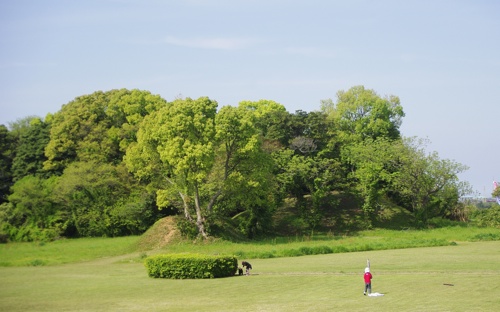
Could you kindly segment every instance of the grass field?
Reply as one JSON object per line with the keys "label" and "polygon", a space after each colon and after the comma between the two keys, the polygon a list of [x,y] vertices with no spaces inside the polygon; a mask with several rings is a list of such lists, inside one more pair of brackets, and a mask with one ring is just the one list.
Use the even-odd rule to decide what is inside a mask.
{"label": "grass field", "polygon": [[[125,253],[136,238],[102,240],[62,243],[58,244],[80,244],[106,250],[100,258],[64,264],[51,264],[50,257],[45,265],[0,267],[0,311],[355,311],[500,311],[500,241],[488,241],[470,242],[457,240],[457,245],[341,253],[321,255],[264,259],[249,259],[254,268],[251,275],[209,280],[173,280],[149,278],[140,259],[144,252]],[[386,294],[381,297],[366,297],[362,295],[363,287],[362,273],[368,257],[371,262],[373,278],[373,291]],[[360,239],[375,240],[389,239],[394,234],[374,231],[360,234]],[[403,233],[422,240],[425,235],[444,238],[452,234],[440,229],[434,233]],[[6,251],[12,254],[24,255],[30,246],[21,244],[26,250],[12,252],[15,245],[0,247],[0,258],[4,261]],[[469,234],[463,234],[465,238],[489,236],[488,232],[475,233],[473,228]],[[210,253],[212,245],[198,244],[195,249],[199,252],[204,245]],[[274,242],[275,246],[267,244],[262,248],[273,248],[286,242]],[[188,247],[184,244],[178,244],[176,248],[186,251]],[[77,252],[82,248],[72,247],[68,249]],[[218,244],[230,250],[229,244]],[[65,249],[61,247],[57,252],[66,253]],[[315,240],[301,244],[316,244]],[[53,248],[51,243],[41,247]],[[256,248],[257,244],[248,247]]]}
{"label": "grass field", "polygon": [[0,244],[0,266],[36,266],[53,265],[88,261],[99,258],[116,256],[126,254],[135,251],[134,246],[139,237],[135,236],[128,237],[108,238],[96,238],[64,239],[48,243],[38,242]]}

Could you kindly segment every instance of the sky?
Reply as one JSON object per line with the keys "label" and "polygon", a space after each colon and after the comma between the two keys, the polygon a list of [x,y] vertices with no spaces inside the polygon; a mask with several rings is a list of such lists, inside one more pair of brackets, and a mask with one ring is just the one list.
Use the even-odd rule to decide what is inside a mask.
{"label": "sky", "polygon": [[119,88],[147,90],[170,101],[180,97],[198,98],[205,95],[218,102],[219,106],[235,105],[244,100],[273,100],[285,106],[289,112],[320,110],[320,100],[331,99],[335,102],[337,92],[361,85],[376,92],[382,97],[392,95],[399,96],[406,115],[400,129],[403,136],[424,138],[430,141],[428,150],[437,152],[439,157],[467,165],[470,169],[459,175],[461,180],[469,182],[481,196],[491,196],[493,180],[500,180],[500,95],[500,1],[492,0],[323,0],[163,0],[87,0],[83,1],[55,0],[0,0],[0,123],[5,125],[28,116],[42,117],[60,110],[63,105],[82,95]]}

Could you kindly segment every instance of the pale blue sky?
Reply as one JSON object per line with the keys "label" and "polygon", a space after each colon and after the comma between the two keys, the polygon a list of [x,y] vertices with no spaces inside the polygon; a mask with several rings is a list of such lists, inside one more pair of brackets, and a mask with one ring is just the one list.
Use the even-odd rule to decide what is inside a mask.
{"label": "pale blue sky", "polygon": [[290,1],[280,0],[164,0],[95,0],[73,1],[0,0],[0,125],[31,115],[43,116],[56,112],[75,97],[96,91],[123,88],[148,90],[170,101],[179,96],[195,98],[205,95],[219,102],[219,106],[236,105],[243,100],[271,99],[282,104],[291,112],[319,110],[321,99],[335,98],[337,92],[360,84],[382,95],[400,96],[406,115],[401,129],[404,136],[417,136],[431,140],[430,150],[437,151],[441,158],[451,159],[471,167],[461,178],[472,184],[477,191],[487,196],[491,195],[493,179],[500,180],[499,149],[500,110],[500,1],[476,0],[410,0]]}

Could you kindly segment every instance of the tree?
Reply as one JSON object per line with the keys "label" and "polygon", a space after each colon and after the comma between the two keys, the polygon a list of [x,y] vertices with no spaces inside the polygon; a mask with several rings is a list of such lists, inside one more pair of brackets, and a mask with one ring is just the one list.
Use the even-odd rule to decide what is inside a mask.
{"label": "tree", "polygon": [[43,163],[46,159],[44,152],[45,148],[49,141],[50,137],[50,124],[46,123],[37,117],[30,120],[30,124],[20,135],[18,144],[16,150],[16,155],[13,160],[12,171],[14,181],[18,180],[27,175],[36,175],[44,177],[48,177],[46,172],[43,169]]}
{"label": "tree", "polygon": [[[152,180],[161,188],[157,191],[157,200],[159,207],[167,207],[176,193],[182,201],[184,215],[189,221],[193,221],[192,207],[196,216],[195,221],[200,233],[204,238],[208,237],[205,228],[205,217],[202,212],[202,207],[200,187],[207,178],[208,173],[213,164],[214,158],[215,118],[217,103],[207,98],[201,98],[194,100],[188,98],[184,100],[179,99],[156,113],[149,116],[138,133],[138,143],[132,146],[126,158],[129,169],[136,173],[137,177],[142,178],[146,176],[152,177],[156,175],[150,172],[151,167],[143,162],[137,163],[141,159],[154,159],[153,165],[159,168],[163,181]],[[206,210],[211,211],[213,203],[208,203]]]}
{"label": "tree", "polygon": [[398,168],[397,173],[392,176],[392,189],[396,192],[395,196],[398,200],[406,208],[413,213],[416,221],[421,223],[426,224],[428,220],[434,217],[445,217],[457,204],[460,197],[471,192],[471,188],[469,184],[458,179],[458,174],[468,169],[468,167],[454,161],[445,159],[440,159],[437,152],[427,153],[426,148],[427,140],[412,138],[406,138],[396,154],[398,157]]}
{"label": "tree", "polygon": [[12,170],[11,168],[13,159],[15,155],[15,150],[16,142],[15,138],[4,125],[0,125],[0,204],[6,201],[10,188],[12,184]]}
{"label": "tree", "polygon": [[354,185],[355,190],[359,193],[363,200],[363,204],[362,208],[367,217],[373,218],[378,211],[382,208],[381,203],[383,198],[387,193],[391,186],[393,177],[400,168],[395,165],[400,155],[396,148],[402,143],[398,140],[390,141],[384,138],[380,138],[375,140],[368,139],[357,143],[352,143],[343,148],[342,155],[343,162],[348,164],[351,169],[349,173],[349,177]]}
{"label": "tree", "polygon": [[12,194],[8,196],[9,203],[2,204],[0,216],[1,230],[8,233],[11,240],[17,241],[51,240],[59,236],[63,233],[67,219],[67,215],[59,209],[57,202],[53,194],[57,182],[57,178],[43,179],[39,177],[29,175],[24,177],[16,182],[12,187]]}
{"label": "tree", "polygon": [[229,106],[224,106],[216,116],[216,153],[214,165],[207,185],[215,186],[214,193],[220,192],[220,197],[214,208],[214,212],[223,216],[238,216],[239,225],[241,232],[250,238],[269,229],[271,225],[271,216],[276,204],[276,199],[274,195],[275,186],[272,171],[273,162],[271,156],[262,149],[261,135],[254,124],[260,120],[255,111],[243,106],[236,108]]}
{"label": "tree", "polygon": [[399,127],[400,127],[404,113],[398,97],[392,95],[384,98],[380,97],[375,91],[366,89],[362,86],[356,86],[346,91],[339,91],[337,94],[337,104],[330,100],[322,101],[322,110],[332,118],[339,132],[339,138],[346,143],[353,142],[358,142],[367,139],[376,139],[380,137],[385,137],[391,139],[396,139],[400,137]]}
{"label": "tree", "polygon": [[251,178],[255,173],[250,170],[258,167],[254,161],[260,150],[260,142],[252,122],[253,114],[245,107],[239,108],[223,107],[217,115],[217,102],[203,97],[195,100],[189,98],[176,100],[161,110],[145,118],[138,133],[138,143],[130,145],[125,158],[129,169],[140,179],[149,183],[151,187],[157,189],[157,202],[160,208],[170,205],[180,206],[186,219],[196,225],[199,233],[204,238],[208,238],[207,222],[214,214],[216,208],[223,209],[222,205],[216,206],[225,195],[229,194],[235,185],[259,188],[259,182]]}
{"label": "tree", "polygon": [[251,111],[256,119],[256,122],[259,123],[259,119],[270,113],[275,112],[286,112],[286,108],[283,105],[271,100],[265,100],[264,99],[257,101],[241,101],[238,106],[246,110]]}
{"label": "tree", "polygon": [[270,152],[288,146],[291,138],[290,128],[291,116],[283,105],[270,100],[260,100],[255,102],[251,101],[241,101],[237,107],[252,114],[254,118],[254,126],[260,133],[264,141],[265,149]]}
{"label": "tree", "polygon": [[48,160],[43,164],[45,169],[60,174],[69,163],[76,161],[89,161],[111,163],[117,164],[121,162],[128,145],[136,140],[136,134],[139,124],[145,116],[164,106],[166,102],[162,98],[147,91],[121,89],[104,92],[100,91],[91,94],[78,97],[73,101],[63,106],[61,110],[52,116],[51,121],[52,126],[50,139],[45,152]]}
{"label": "tree", "polygon": [[328,144],[332,138],[333,131],[332,130],[333,126],[332,122],[328,119],[326,114],[322,112],[311,112],[309,113],[299,110],[291,116],[290,135],[291,139],[289,143],[290,148],[302,154],[308,154],[315,155],[318,153],[326,154],[331,154],[328,148]]}
{"label": "tree", "polygon": [[31,122],[35,119],[41,119],[37,116],[32,115],[22,118],[20,118],[13,122],[9,122],[8,125],[11,133],[14,137],[18,138],[25,132],[30,128]]}
{"label": "tree", "polygon": [[300,217],[305,220],[308,226],[313,230],[319,225],[328,208],[333,208],[336,203],[332,196],[333,192],[339,188],[340,174],[340,166],[336,160],[327,158],[306,156],[298,154],[294,154],[293,150],[284,150],[274,153],[274,156],[277,168],[276,178],[280,184],[281,190],[287,197],[295,199],[300,212]]}
{"label": "tree", "polygon": [[155,220],[150,220],[155,206],[148,202],[147,197],[143,197],[146,193],[140,192],[140,188],[135,187],[124,165],[117,166],[110,164],[91,162],[74,162],[65,169],[53,191],[61,208],[69,217],[65,235],[74,237],[97,236],[116,236],[142,233]]}
{"label": "tree", "polygon": [[445,217],[451,215],[458,203],[458,199],[470,191],[470,187],[467,183],[459,181],[457,174],[466,171],[467,167],[453,161],[439,158],[437,152],[427,153],[425,149],[426,141],[413,138],[407,138],[400,140],[389,140],[385,138],[380,138],[375,140],[367,140],[357,143],[352,143],[343,150],[343,161],[349,165],[351,169],[349,176],[363,200],[363,209],[368,216],[374,217],[377,212],[383,208],[383,204],[387,199],[391,199],[412,213],[417,223],[426,224],[429,219],[435,217]]}

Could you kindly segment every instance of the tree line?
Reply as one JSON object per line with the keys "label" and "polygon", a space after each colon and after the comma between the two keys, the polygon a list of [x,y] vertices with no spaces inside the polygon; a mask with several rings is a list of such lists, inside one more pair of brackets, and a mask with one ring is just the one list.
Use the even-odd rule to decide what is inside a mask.
{"label": "tree line", "polygon": [[218,107],[217,102],[207,97],[174,99],[171,103],[147,91],[120,89],[80,96],[44,118],[30,116],[0,128],[0,235],[14,241],[49,240],[62,237],[115,236],[140,234],[164,215],[179,215],[179,226],[183,233],[206,238],[230,231],[249,238],[282,230],[311,230],[328,228],[334,231],[343,227],[368,228],[388,209],[398,207],[407,213],[415,224],[426,224],[432,217],[451,218],[459,216],[459,196],[470,191],[468,183],[459,181],[457,175],[468,168],[464,165],[439,157],[437,153],[426,151],[427,142],[423,139],[402,137],[400,127],[405,113],[397,96],[380,97],[374,90],[356,86],[339,92],[334,99],[323,100],[319,111],[307,112],[300,110],[290,114],[283,105],[270,100],[242,101],[238,105]]}

